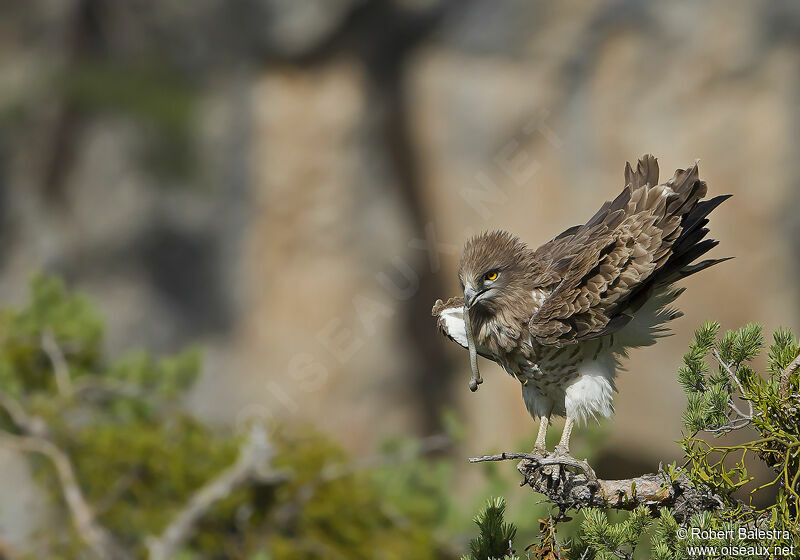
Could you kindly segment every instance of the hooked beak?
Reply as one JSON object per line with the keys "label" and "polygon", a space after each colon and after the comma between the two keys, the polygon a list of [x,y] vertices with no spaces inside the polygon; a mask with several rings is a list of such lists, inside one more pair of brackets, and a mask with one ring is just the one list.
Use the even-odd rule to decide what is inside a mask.
{"label": "hooked beak", "polygon": [[485,290],[477,291],[470,286],[467,286],[464,291],[464,301],[465,305],[469,310],[479,298],[481,294],[485,292]]}

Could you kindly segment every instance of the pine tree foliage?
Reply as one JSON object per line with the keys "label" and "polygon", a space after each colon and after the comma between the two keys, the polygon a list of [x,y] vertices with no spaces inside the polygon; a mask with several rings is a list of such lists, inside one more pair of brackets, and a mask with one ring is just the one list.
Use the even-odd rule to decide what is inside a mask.
{"label": "pine tree foliage", "polygon": [[504,521],[506,505],[502,498],[495,498],[489,500],[484,509],[473,519],[479,530],[478,536],[472,539],[469,544],[470,548],[470,556],[462,556],[462,560],[498,560],[503,559],[516,560],[511,545],[518,529],[512,524]]}
{"label": "pine tree foliage", "polygon": [[581,533],[570,545],[567,558],[593,558],[597,559],[614,558],[633,558],[642,537],[648,530],[653,523],[648,509],[643,506],[635,508],[625,520],[617,523],[610,522],[606,512],[596,508],[584,509],[584,520],[581,526]]}
{"label": "pine tree foliage", "polygon": [[659,517],[655,523],[651,536],[651,555],[654,560],[672,560],[675,556],[674,551],[678,550],[678,532],[679,526],[671,510],[667,508],[664,508],[659,511]]}
{"label": "pine tree foliage", "polygon": [[695,394],[705,391],[707,386],[706,378],[709,370],[704,358],[710,351],[714,344],[720,325],[715,322],[707,322],[695,332],[695,340],[691,343],[689,352],[683,358],[684,364],[678,371],[679,382],[688,393]]}
{"label": "pine tree foliage", "polygon": [[[689,433],[680,441],[687,458],[686,464],[694,481],[710,486],[730,499],[724,517],[732,521],[757,523],[775,529],[785,529],[796,533],[800,516],[799,476],[800,432],[798,428],[798,371],[789,367],[797,357],[800,346],[790,331],[782,329],[774,333],[773,342],[767,352],[767,375],[758,375],[749,363],[760,353],[765,345],[760,325],[750,324],[740,329],[729,331],[702,355],[689,352],[685,358],[694,369],[699,369],[698,361],[705,361],[710,354],[717,363],[717,383],[701,394],[687,390],[688,402],[683,424]],[[750,489],[750,495],[743,505],[732,494],[740,488],[749,487],[752,480],[747,465],[750,458],[760,460],[773,470],[775,478],[766,484]],[[699,431],[717,436],[744,428],[754,429],[756,437],[750,441],[727,446],[716,446],[697,436]],[[774,487],[778,493],[775,503],[765,508],[757,509],[752,506],[754,495],[767,487]]]}

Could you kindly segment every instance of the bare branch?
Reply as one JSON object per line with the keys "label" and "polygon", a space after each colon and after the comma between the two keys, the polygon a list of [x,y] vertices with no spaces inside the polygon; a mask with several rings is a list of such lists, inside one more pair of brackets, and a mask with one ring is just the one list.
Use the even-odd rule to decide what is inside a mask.
{"label": "bare branch", "polygon": [[744,417],[745,418],[738,418],[730,420],[727,424],[714,428],[703,428],[702,431],[710,433],[728,433],[732,431],[738,430],[745,427],[751,423],[752,419]]}
{"label": "bare branch", "polygon": [[780,387],[780,395],[787,396],[789,392],[790,380],[791,375],[800,367],[800,354],[798,354],[792,362],[781,372]]}
{"label": "bare branch", "polygon": [[29,415],[19,403],[9,395],[0,390],[0,407],[6,411],[12,422],[20,431],[28,435],[43,437],[47,435],[48,430],[45,421],[38,417]]}
{"label": "bare branch", "polygon": [[48,328],[43,331],[41,342],[42,349],[45,353],[52,364],[57,386],[59,393],[63,396],[70,397],[74,393],[71,378],[67,361],[53,334],[51,329]]}
{"label": "bare branch", "polygon": [[497,455],[491,455],[469,458],[469,462],[472,463],[513,459],[524,459],[539,467],[553,465],[560,465],[577,468],[582,470],[590,482],[597,482],[597,478],[595,473],[588,462],[565,456],[549,455],[544,455],[533,453],[510,452],[510,453],[505,452]]}
{"label": "bare branch", "polygon": [[150,537],[147,544],[150,560],[167,560],[174,557],[181,546],[192,534],[198,521],[206,514],[215,503],[227,496],[237,488],[250,481],[266,484],[277,484],[287,479],[287,474],[272,470],[270,465],[274,452],[268,439],[265,427],[255,423],[236,463],[196,492],[159,537]]}
{"label": "bare branch", "polygon": [[[77,532],[90,549],[95,557],[105,559],[124,559],[129,557],[117,544],[109,533],[97,523],[94,512],[86,500],[76,478],[73,466],[67,454],[59,448],[47,438],[49,431],[46,423],[42,418],[28,414],[19,402],[0,390],[0,406],[7,412],[13,423],[23,436],[0,431],[0,445],[20,451],[38,453],[46,456],[53,464],[62,489],[63,495]],[[55,370],[62,366],[55,366],[58,361],[57,357],[53,361]]]}
{"label": "bare branch", "polygon": [[[696,487],[684,472],[671,481],[663,469],[656,473],[649,473],[631,479],[609,480],[598,479],[587,463],[573,458],[514,452],[471,458],[470,462],[524,459],[516,466],[524,478],[520,485],[528,485],[535,491],[546,496],[548,502],[558,506],[562,512],[572,509],[592,507],[632,510],[641,505],[647,506],[654,510],[661,507],[670,507],[674,509],[676,518],[680,521],[696,512],[717,510],[724,507],[724,501],[708,489]],[[551,465],[557,465],[578,469],[579,473],[564,468],[554,477],[552,469],[542,468]]]}
{"label": "bare branch", "polygon": [[[740,394],[743,396],[745,393],[744,389],[738,378],[732,370],[729,364],[724,361],[716,348],[712,350],[713,355],[739,389]],[[743,419],[752,420],[753,414],[753,406],[751,401],[747,399],[749,409],[749,413],[745,414],[737,407],[733,401],[733,397],[731,397],[729,404],[734,411]]]}
{"label": "bare branch", "polygon": [[63,495],[78,534],[97,558],[106,559],[127,559],[128,555],[115,541],[109,532],[96,522],[94,512],[86,500],[76,478],[73,466],[68,456],[63,451],[50,441],[42,437],[32,436],[19,436],[0,432],[0,446],[44,455],[52,462],[62,488]]}

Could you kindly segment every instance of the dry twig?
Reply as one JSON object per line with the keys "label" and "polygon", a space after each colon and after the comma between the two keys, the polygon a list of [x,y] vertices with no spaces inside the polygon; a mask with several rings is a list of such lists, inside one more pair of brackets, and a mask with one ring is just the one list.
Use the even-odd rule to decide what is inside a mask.
{"label": "dry twig", "polygon": [[45,329],[42,335],[41,344],[42,349],[52,364],[53,369],[59,394],[66,397],[72,396],[73,392],[72,382],[66,357],[56,341],[55,337],[50,329]]}
{"label": "dry twig", "polygon": [[[734,382],[742,396],[745,394],[744,388],[736,374],[731,368],[729,364],[724,361],[716,348],[712,352],[714,357],[727,373],[733,382]],[[746,421],[740,426],[731,429],[738,429],[748,424],[752,421],[753,413],[753,405],[751,401],[747,400],[749,410],[748,414],[744,414],[735,404],[733,401],[732,395],[729,401],[729,405],[736,414],[741,418],[737,419]]]}
{"label": "dry twig", "polygon": [[[469,462],[475,462],[523,459],[517,466],[524,479],[520,485],[529,485],[533,490],[546,496],[549,502],[558,506],[561,511],[591,507],[599,507],[631,511],[642,504],[651,508],[672,507],[679,521],[696,512],[719,509],[724,506],[722,499],[706,489],[696,487],[684,472],[671,481],[663,470],[656,473],[649,473],[631,479],[613,480],[598,479],[587,462],[571,458],[532,453],[511,452],[472,458]],[[554,479],[551,471],[542,467],[557,465],[573,468],[578,472],[560,468],[558,477]]]}
{"label": "dry twig", "polygon": [[14,426],[21,432],[25,434],[41,437],[46,437],[48,431],[47,426],[44,420],[38,417],[29,415],[19,403],[9,395],[0,390],[0,408],[5,410]]}
{"label": "dry twig", "polygon": [[274,453],[264,426],[255,423],[236,463],[196,492],[159,537],[149,537],[147,544],[150,560],[167,560],[174,557],[182,545],[192,534],[198,521],[203,517],[216,502],[232,493],[235,489],[249,481],[253,481],[263,484],[277,484],[284,481],[289,477],[286,473],[272,470],[271,463]]}
{"label": "dry twig", "polygon": [[102,526],[97,523],[93,510],[85,498],[77,480],[73,466],[67,454],[50,441],[42,437],[29,435],[25,436],[16,435],[0,432],[0,446],[27,452],[39,453],[47,457],[53,464],[62,489],[64,498],[78,533],[96,557],[103,559],[125,559],[129,557],[108,532]]}
{"label": "dry twig", "polygon": [[28,414],[18,402],[4,392],[0,392],[0,405],[7,413],[15,427],[20,431],[21,435],[0,431],[0,446],[25,452],[42,454],[51,461],[55,469],[70,514],[78,533],[90,549],[95,557],[104,559],[124,559],[129,557],[107,531],[96,522],[94,511],[86,500],[78,483],[71,461],[66,453],[48,439],[48,430],[46,422],[41,418]]}

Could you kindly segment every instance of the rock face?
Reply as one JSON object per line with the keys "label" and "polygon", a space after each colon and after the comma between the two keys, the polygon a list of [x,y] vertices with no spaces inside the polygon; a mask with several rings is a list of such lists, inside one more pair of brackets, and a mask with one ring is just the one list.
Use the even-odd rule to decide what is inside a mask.
{"label": "rock face", "polygon": [[467,234],[501,226],[535,245],[587,217],[622,186],[623,164],[647,151],[658,155],[664,176],[699,159],[711,193],[736,195],[712,220],[713,235],[723,243],[715,254],[739,257],[688,281],[675,336],[634,354],[620,379],[612,446],[669,459],[684,400],[674,375],[694,326],[711,317],[732,328],[752,319],[771,327],[798,324],[795,278],[800,257],[798,205],[800,99],[800,14],[794,2],[727,2],[650,4],[637,2],[373,2],[205,1],[188,8],[182,2],[143,2],[138,12],[122,1],[77,0],[57,5],[44,1],[3,8],[0,27],[0,295],[5,302],[23,298],[28,277],[38,269],[57,272],[94,297],[108,316],[112,351],[143,343],[167,350],[198,339],[209,347],[207,370],[192,403],[213,418],[232,422],[251,414],[311,419],[357,448],[391,433],[434,430],[440,403],[457,403],[474,429],[473,449],[512,445],[533,431],[514,381],[486,366],[486,382],[477,396],[467,392],[468,358],[440,340],[427,313],[434,299],[458,292],[455,268]]}

